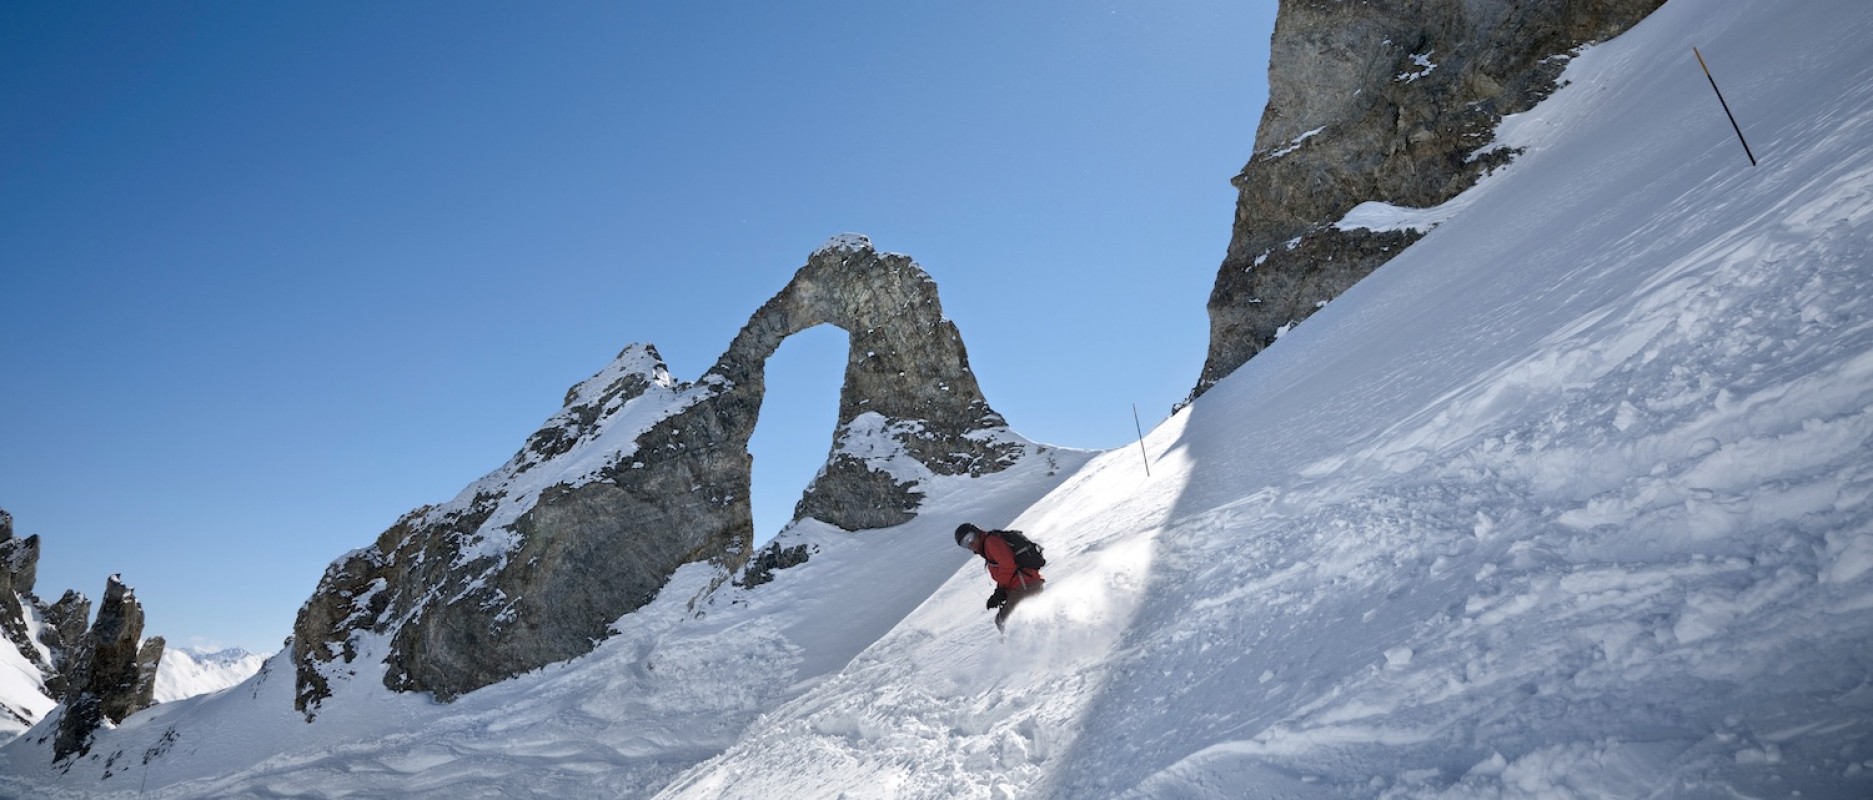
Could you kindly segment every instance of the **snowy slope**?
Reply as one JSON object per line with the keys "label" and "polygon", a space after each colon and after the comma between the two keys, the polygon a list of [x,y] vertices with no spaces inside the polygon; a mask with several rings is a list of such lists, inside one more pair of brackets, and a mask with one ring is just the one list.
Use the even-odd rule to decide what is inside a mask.
{"label": "snowy slope", "polygon": [[58,702],[47,693],[44,675],[35,663],[51,663],[52,655],[40,641],[41,631],[44,624],[37,605],[29,596],[15,596],[22,611],[28,642],[37,652],[25,653],[9,638],[0,636],[0,744],[24,732],[54,708]]}
{"label": "snowy slope", "polygon": [[121,727],[100,734],[91,756],[64,770],[53,766],[47,737],[57,716],[0,750],[0,797],[202,797],[277,796],[518,797],[649,796],[682,770],[728,747],[755,717],[817,686],[910,613],[964,564],[968,554],[954,547],[950,532],[959,517],[1000,526],[1084,465],[1091,453],[1027,444],[1032,453],[1004,472],[978,478],[936,476],[927,485],[927,506],[944,510],[895,528],[849,533],[813,522],[792,526],[775,540],[784,546],[805,545],[814,553],[804,565],[776,571],[772,581],[749,589],[721,584],[721,574],[701,562],[683,567],[652,603],[620,620],[618,634],[584,656],[438,704],[424,694],[393,694],[382,687],[383,642],[365,636],[350,687],[323,704],[314,724],[293,710],[293,663],[287,651],[272,656],[256,675],[232,689],[162,704],[128,718]]}
{"label": "snowy slope", "polygon": [[[733,749],[677,780],[668,797],[1410,797],[1873,796],[1873,315],[1873,5],[1855,0],[1773,4],[1674,0],[1631,32],[1576,59],[1558,96],[1504,126],[1500,140],[1529,152],[1467,195],[1435,231],[1149,437],[1156,463],[1147,479],[1135,450],[1109,453],[1014,523],[1052,545],[1054,588],[1019,614],[1009,642],[997,642],[980,619],[981,578],[965,572],[828,684],[763,718]],[[1690,51],[1696,43],[1709,58],[1764,164],[1749,167]]]}
{"label": "snowy slope", "polygon": [[169,648],[163,652],[155,680],[154,697],[157,702],[164,703],[213,692],[241,683],[258,672],[267,658],[238,648],[213,651],[197,649]]}
{"label": "snowy slope", "polygon": [[[857,536],[804,525],[782,535],[819,551],[768,585],[709,593],[709,568],[692,564],[594,653],[437,705],[421,695],[342,693],[310,725],[291,710],[291,661],[281,656],[236,689],[160,705],[101,735],[96,757],[59,773],[37,730],[0,749],[0,796],[825,797],[1412,797],[1873,796],[1873,211],[1873,5],[1856,0],[1767,3],[1673,0],[1631,32],[1574,60],[1566,90],[1503,126],[1499,143],[1527,149],[1513,165],[1432,214],[1367,207],[1345,225],[1440,223],[1433,232],[1149,436],[1150,477],[1136,449],[1027,459],[1004,475],[934,484],[919,521]],[[1021,607],[1004,642],[981,607],[989,583],[948,540],[955,520],[1020,527],[1049,545],[1051,589]],[[1763,164],[1750,169],[1689,53],[1694,43],[1709,57]]]}
{"label": "snowy slope", "polygon": [[[217,651],[168,648],[163,653],[154,685],[154,700],[163,703],[220,690],[241,683],[259,670],[266,658],[237,648]],[[58,703],[46,694],[43,676],[10,640],[0,639],[0,741],[10,739],[28,730],[30,723],[43,719]],[[22,603],[27,612],[28,626],[36,642],[40,622],[32,605]],[[41,660],[49,660],[51,655],[41,648]]]}
{"label": "snowy slope", "polygon": [[[10,639],[0,637],[0,743],[22,733],[47,714],[57,703],[46,694],[43,674],[18,648]],[[36,624],[36,616],[28,606],[28,618]]]}

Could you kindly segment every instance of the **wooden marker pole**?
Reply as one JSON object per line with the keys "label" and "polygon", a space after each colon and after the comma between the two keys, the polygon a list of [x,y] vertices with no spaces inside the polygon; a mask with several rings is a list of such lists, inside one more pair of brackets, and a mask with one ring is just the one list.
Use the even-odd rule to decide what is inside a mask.
{"label": "wooden marker pole", "polygon": [[1718,98],[1741,143],[1752,166],[1756,166],[1757,162],[1738,124],[1729,108],[1708,67],[1697,48],[1693,46],[1694,54]]}
{"label": "wooden marker pole", "polygon": [[1142,429],[1135,403],[1131,405],[1134,415],[1135,428],[1138,432],[1139,442],[1144,463],[1146,475],[1150,477],[1149,460],[1148,452],[1143,441]]}

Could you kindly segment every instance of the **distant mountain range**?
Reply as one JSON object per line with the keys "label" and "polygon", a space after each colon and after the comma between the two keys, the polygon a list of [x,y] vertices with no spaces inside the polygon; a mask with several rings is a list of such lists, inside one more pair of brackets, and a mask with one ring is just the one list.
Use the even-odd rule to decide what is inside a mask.
{"label": "distant mountain range", "polygon": [[216,691],[238,684],[255,674],[267,658],[239,648],[216,650],[168,648],[163,652],[155,682],[155,699],[158,703],[169,702]]}

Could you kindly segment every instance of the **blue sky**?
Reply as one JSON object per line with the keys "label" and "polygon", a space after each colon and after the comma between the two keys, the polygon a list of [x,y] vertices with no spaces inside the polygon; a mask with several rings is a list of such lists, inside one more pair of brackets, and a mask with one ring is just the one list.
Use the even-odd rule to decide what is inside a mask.
{"label": "blue sky", "polygon": [[[20,534],[44,537],[37,593],[50,600],[69,587],[100,597],[106,576],[120,571],[147,605],[150,633],[180,645],[276,650],[325,566],[418,505],[443,501],[508,458],[578,383],[630,342],[654,342],[679,378],[698,378],[745,321],[831,235],[852,230],[918,260],[936,279],[989,401],[1029,438],[1076,447],[1115,448],[1132,440],[1132,403],[1150,426],[1195,384],[1207,339],[1205,300],[1227,243],[1235,193],[1226,181],[1248,158],[1264,95],[1273,2],[1044,2],[1013,3],[114,4],[8,3],[0,6],[0,494]],[[772,535],[829,447],[845,336],[825,327],[789,339],[769,367],[769,394],[754,444],[758,535]]]}

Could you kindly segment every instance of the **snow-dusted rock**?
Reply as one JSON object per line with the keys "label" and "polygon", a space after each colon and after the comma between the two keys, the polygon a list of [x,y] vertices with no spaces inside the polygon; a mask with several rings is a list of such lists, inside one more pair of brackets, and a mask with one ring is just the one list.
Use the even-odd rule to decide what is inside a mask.
{"label": "snow-dusted rock", "polygon": [[33,603],[33,592],[40,549],[40,539],[36,535],[22,539],[14,537],[12,516],[0,509],[0,635],[43,672],[51,669],[46,656],[36,644],[31,629],[29,605]]}
{"label": "snow-dusted rock", "polygon": [[69,685],[61,700],[64,709],[59,719],[54,755],[59,760],[88,752],[93,733],[107,722],[117,723],[152,704],[155,673],[164,646],[160,637],[143,640],[144,612],[131,587],[123,583],[119,575],[110,576],[94,623],[82,639],[68,675]]}
{"label": "snow-dusted rock", "polygon": [[0,737],[20,733],[41,719],[68,689],[68,672],[90,616],[90,602],[82,594],[67,590],[57,603],[48,606],[34,594],[41,543],[37,535],[21,538],[14,536],[12,515],[0,509]]}
{"label": "snow-dusted rock", "polygon": [[49,694],[54,697],[60,696],[67,690],[67,675],[88,625],[92,608],[92,601],[81,592],[68,589],[55,602],[43,608],[42,623],[36,639],[44,646],[52,669],[44,682]]}
{"label": "snow-dusted rock", "polygon": [[17,733],[31,726],[50,708],[52,701],[45,688],[45,679],[51,668],[50,655],[37,645],[33,632],[32,592],[39,552],[38,536],[21,539],[14,537],[12,516],[0,509],[0,736]]}
{"label": "snow-dusted rock", "polygon": [[784,289],[758,310],[710,373],[727,379],[758,406],[765,362],[789,335],[827,323],[848,331],[850,342],[832,454],[796,509],[796,518],[816,518],[850,531],[884,527],[910,521],[919,503],[920,485],[932,475],[984,474],[1004,470],[1023,450],[980,392],[956,327],[943,317],[935,282],[907,256],[875,251],[864,237],[846,233],[815,253]]}
{"label": "snow-dusted rock", "polygon": [[1379,228],[1334,225],[1360,204],[1369,200],[1417,208],[1440,205],[1474,184],[1482,173],[1506,162],[1513,152],[1492,147],[1491,132],[1504,116],[1525,110],[1550,93],[1569,53],[1584,44],[1616,35],[1652,12],[1663,0],[1557,0],[1551,3],[1491,0],[1419,0],[1382,3],[1283,2],[1271,46],[1269,100],[1258,128],[1254,155],[1233,182],[1240,190],[1232,238],[1208,304],[1211,326],[1208,356],[1195,393],[1205,390],[1423,235],[1411,226]]}

